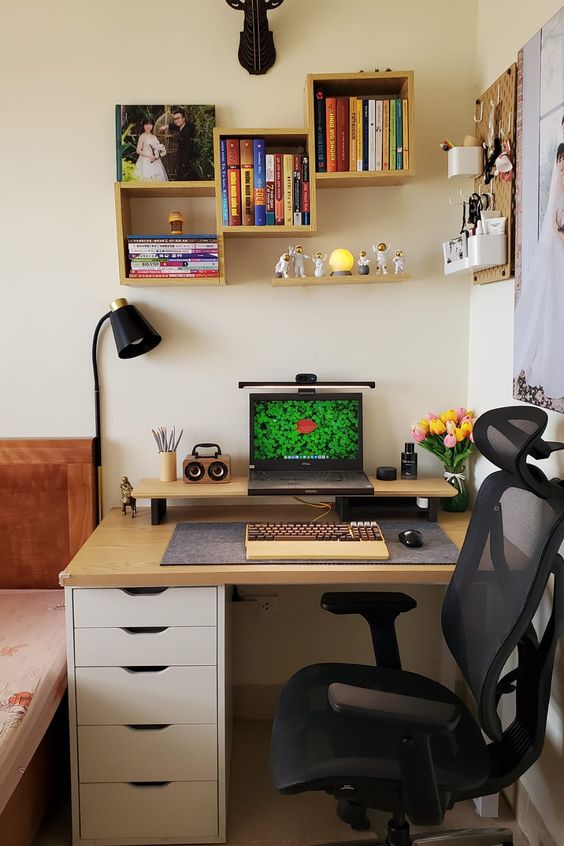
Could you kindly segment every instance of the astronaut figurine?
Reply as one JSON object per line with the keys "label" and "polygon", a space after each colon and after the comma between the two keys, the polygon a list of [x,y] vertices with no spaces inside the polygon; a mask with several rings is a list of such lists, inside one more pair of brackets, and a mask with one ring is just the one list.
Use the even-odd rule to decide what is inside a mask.
{"label": "astronaut figurine", "polygon": [[394,266],[394,274],[400,274],[404,272],[406,267],[406,259],[403,253],[403,251],[398,249],[395,253],[392,259]]}
{"label": "astronaut figurine", "polygon": [[292,259],[293,260],[294,276],[302,278],[306,276],[305,271],[305,259],[311,258],[303,252],[303,245],[299,244],[294,247],[289,246],[289,252]]}
{"label": "astronaut figurine", "polygon": [[311,260],[313,261],[315,265],[314,276],[319,278],[325,276],[325,263],[327,259],[327,254],[324,255],[320,252],[316,252]]}
{"label": "astronaut figurine", "polygon": [[386,275],[388,274],[387,263],[387,255],[390,249],[390,247],[383,242],[381,242],[376,246],[372,244],[372,248],[376,256],[377,266],[375,272]]}
{"label": "astronaut figurine", "polygon": [[283,253],[280,257],[275,267],[275,274],[276,278],[289,278],[289,269],[291,257],[289,253]]}
{"label": "astronaut figurine", "polygon": [[370,259],[368,258],[365,250],[360,250],[357,262],[359,275],[369,275],[369,267]]}

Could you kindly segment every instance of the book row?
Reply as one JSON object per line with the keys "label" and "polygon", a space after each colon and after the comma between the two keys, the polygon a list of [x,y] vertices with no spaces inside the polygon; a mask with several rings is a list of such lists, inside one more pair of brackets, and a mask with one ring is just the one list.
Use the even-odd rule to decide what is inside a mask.
{"label": "book row", "polygon": [[131,278],[159,277],[164,278],[174,277],[193,278],[219,276],[219,259],[217,238],[212,235],[176,235],[169,236],[128,236],[128,252]]}
{"label": "book row", "polygon": [[376,99],[357,97],[340,97],[326,96],[322,89],[316,89],[314,99],[316,172],[333,172],[406,170],[409,166],[409,120],[407,99],[398,98]]}
{"label": "book row", "polygon": [[310,224],[310,178],[309,157],[300,153],[267,152],[264,139],[221,138],[220,144],[221,192],[222,224],[226,226],[273,226],[278,225],[297,226]]}

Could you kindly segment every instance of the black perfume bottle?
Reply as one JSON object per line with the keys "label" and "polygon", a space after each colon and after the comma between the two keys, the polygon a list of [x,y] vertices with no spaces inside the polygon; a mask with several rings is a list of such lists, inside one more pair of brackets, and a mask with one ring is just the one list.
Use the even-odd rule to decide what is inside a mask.
{"label": "black perfume bottle", "polygon": [[405,442],[404,450],[401,454],[401,479],[409,480],[413,480],[417,479],[417,455],[415,452],[415,444],[410,442]]}

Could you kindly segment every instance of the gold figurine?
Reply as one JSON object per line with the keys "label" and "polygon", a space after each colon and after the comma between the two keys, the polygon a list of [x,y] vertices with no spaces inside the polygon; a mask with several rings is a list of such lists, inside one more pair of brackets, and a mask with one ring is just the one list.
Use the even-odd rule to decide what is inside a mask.
{"label": "gold figurine", "polygon": [[122,514],[126,514],[128,505],[131,507],[131,516],[133,519],[136,515],[136,498],[132,496],[133,487],[129,481],[128,476],[123,476],[121,480],[120,489],[120,500],[122,504]]}

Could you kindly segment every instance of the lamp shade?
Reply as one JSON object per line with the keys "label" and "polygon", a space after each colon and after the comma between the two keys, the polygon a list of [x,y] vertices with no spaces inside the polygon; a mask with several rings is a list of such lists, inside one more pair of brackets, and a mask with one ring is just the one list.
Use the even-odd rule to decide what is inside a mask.
{"label": "lamp shade", "polygon": [[110,319],[118,355],[122,359],[134,358],[152,350],[161,342],[162,338],[150,323],[143,316],[136,307],[130,304],[124,298],[119,298],[111,303]]}

